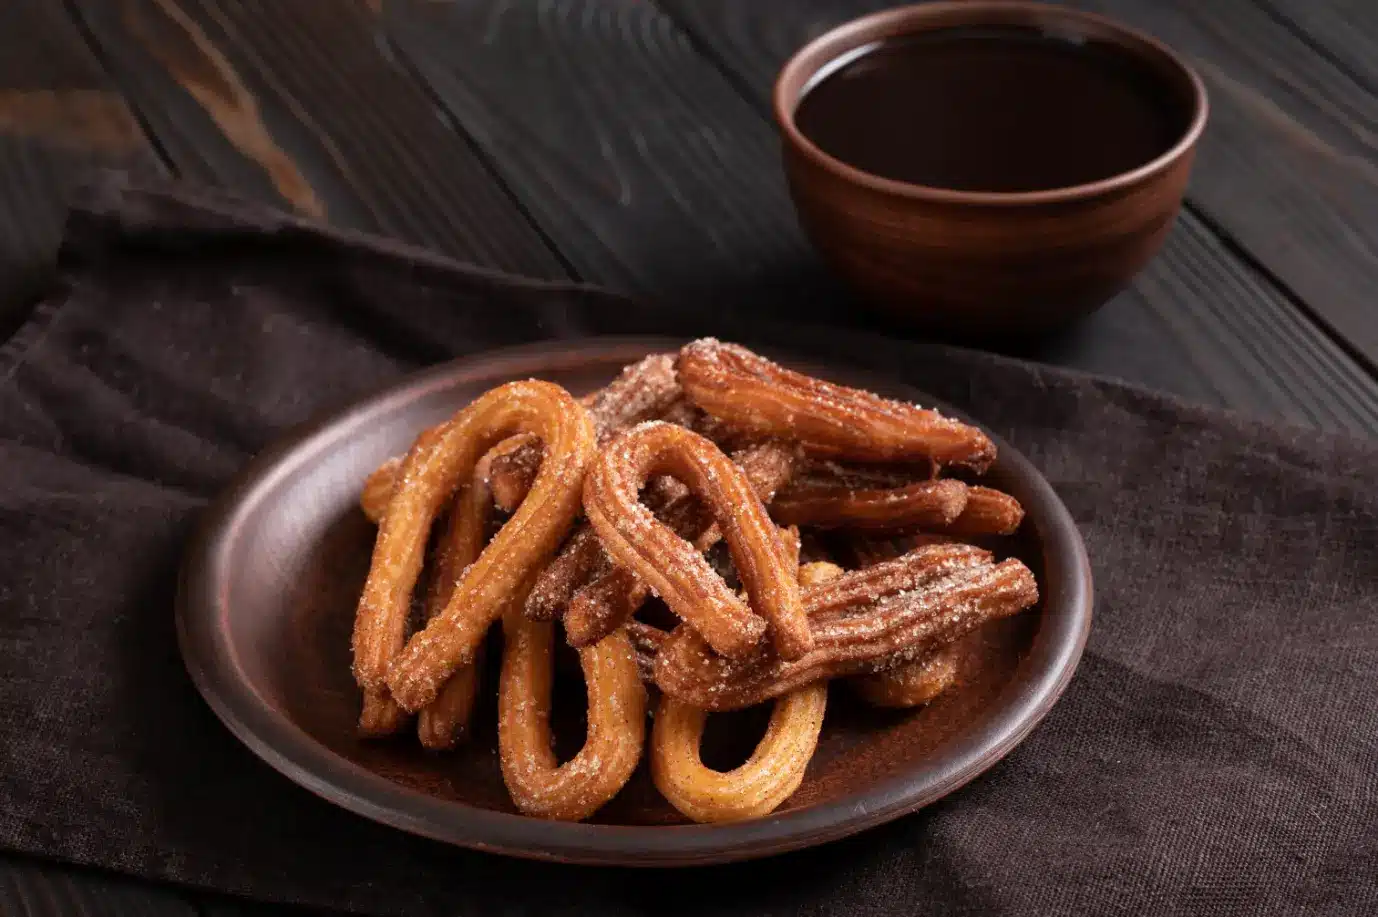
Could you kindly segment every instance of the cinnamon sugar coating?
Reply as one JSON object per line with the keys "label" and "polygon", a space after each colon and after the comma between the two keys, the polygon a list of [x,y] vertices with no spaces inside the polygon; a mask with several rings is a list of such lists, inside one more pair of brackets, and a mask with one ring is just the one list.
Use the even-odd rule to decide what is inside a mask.
{"label": "cinnamon sugar coating", "polygon": [[[401,708],[416,712],[433,701],[445,681],[460,667],[472,661],[477,646],[510,597],[550,556],[569,529],[579,508],[579,483],[595,451],[594,432],[587,413],[565,389],[551,383],[532,380],[498,386],[471,403],[409,454],[380,530],[356,619],[353,642],[355,675],[362,688],[373,690],[386,686]],[[459,483],[470,477],[483,454],[500,440],[517,432],[535,434],[545,443],[547,457],[527,498],[461,578],[447,606],[403,645],[407,606],[421,567],[431,523]]]}
{"label": "cinnamon sugar coating", "polygon": [[690,400],[716,418],[743,432],[798,442],[809,454],[870,462],[934,461],[942,465],[961,465],[981,472],[993,462],[996,450],[990,439],[978,429],[937,412],[791,371],[740,346],[706,338],[687,344],[680,352],[677,367],[680,383]]}
{"label": "cinnamon sugar coating", "polygon": [[860,611],[845,609],[824,611],[812,616],[815,649],[798,660],[784,660],[767,645],[746,658],[730,659],[717,654],[695,631],[683,625],[675,630],[658,651],[654,678],[659,689],[689,704],[709,710],[741,709],[817,681],[883,670],[922,658],[992,619],[1012,615],[1035,604],[1039,593],[1031,572],[1017,559],[994,564],[966,564],[917,588],[874,603]]}
{"label": "cinnamon sugar coating", "polygon": [[[667,603],[672,611],[700,631],[711,645],[728,656],[750,653],[770,626],[773,641],[784,658],[799,658],[812,648],[812,636],[801,606],[795,571],[786,566],[774,525],[743,471],[710,441],[686,429],[661,422],[646,422],[624,432],[599,454],[584,483],[584,512],[615,563],[632,571]],[[669,474],[687,485],[711,509],[729,547],[750,604],[732,592],[697,550],[652,514],[639,500],[640,490],[653,475]]]}

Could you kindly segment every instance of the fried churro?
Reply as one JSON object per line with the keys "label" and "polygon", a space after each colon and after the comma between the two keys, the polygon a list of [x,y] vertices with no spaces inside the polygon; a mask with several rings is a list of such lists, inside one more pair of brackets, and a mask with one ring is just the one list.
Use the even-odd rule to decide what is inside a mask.
{"label": "fried churro", "polygon": [[[710,441],[686,429],[661,422],[646,422],[620,435],[595,461],[585,481],[584,512],[614,562],[633,571],[681,618],[692,623],[715,648],[729,656],[749,653],[765,632],[768,620],[774,642],[784,658],[799,658],[812,647],[812,635],[800,605],[796,574],[785,565],[774,525],[742,470]],[[667,473],[682,481],[711,508],[723,532],[751,604],[744,602],[723,583],[698,550],[660,521],[639,500],[640,491],[650,476]]]}
{"label": "fried churro", "polygon": [[[443,683],[461,666],[471,662],[478,644],[516,588],[551,556],[579,509],[579,483],[594,452],[593,428],[586,411],[560,386],[535,380],[505,384],[481,396],[409,453],[380,530],[356,619],[353,643],[355,677],[367,692],[386,688],[401,707],[414,713],[433,701]],[[446,607],[403,645],[408,601],[419,573],[431,524],[460,481],[472,475],[480,458],[493,445],[516,432],[532,433],[544,441],[547,456],[527,498],[465,573]]]}
{"label": "fried churro", "polygon": [[[501,619],[504,639],[498,690],[498,766],[514,806],[528,816],[570,821],[589,818],[626,786],[646,749],[651,779],[669,804],[693,822],[723,822],[765,816],[797,792],[820,741],[831,679],[842,679],[865,703],[897,709],[921,706],[959,683],[964,651],[956,642],[983,623],[1031,607],[1039,596],[1033,574],[1018,559],[995,561],[996,538],[1019,530],[1025,512],[1014,497],[973,481],[995,461],[995,445],[982,431],[937,412],[800,374],[734,344],[702,339],[629,365],[609,385],[577,400],[555,384],[531,380],[501,385],[417,437],[404,457],[384,461],[364,482],[358,505],[379,527],[353,633],[353,671],[363,697],[358,732],[367,737],[397,734],[416,716],[416,735],[426,749],[447,750],[465,738],[479,690],[480,651],[489,626]],[[563,765],[555,756],[550,723],[559,629],[579,655],[587,699],[587,731],[582,749]],[[705,766],[700,750],[708,715],[771,701],[769,726],[746,762],[723,773]],[[636,616],[653,595],[680,621],[669,631]],[[408,611],[425,566],[424,625],[408,637]],[[648,683],[659,689],[653,729],[647,737]],[[427,558],[431,529],[442,516],[447,520]]]}
{"label": "fried churro", "polygon": [[693,629],[681,625],[666,640],[656,655],[655,682],[662,691],[694,706],[710,710],[740,709],[773,698],[819,680],[879,671],[923,658],[989,620],[1014,614],[1035,604],[1038,590],[1029,569],[1013,558],[994,565],[985,563],[958,569],[920,588],[874,603],[863,610],[828,611],[812,616],[815,648],[800,659],[785,660],[767,646],[748,657],[734,660],[717,654]]}
{"label": "fried churro", "polygon": [[924,408],[884,398],[867,391],[834,384],[787,369],[740,346],[706,338],[683,347],[677,365],[680,384],[691,401],[726,424],[747,433],[798,442],[809,454],[870,462],[889,462],[931,460],[943,465],[961,465],[981,472],[993,462],[996,449],[988,437],[976,428]]}
{"label": "fried churro", "polygon": [[[650,595],[650,588],[629,569],[609,567],[574,592],[564,619],[568,641],[575,647],[591,645],[627,621]],[[701,553],[707,552],[722,539],[722,532],[710,510],[693,494],[686,489],[662,504],[656,514],[673,532],[691,544]],[[794,457],[790,449],[775,443],[764,443],[734,453],[733,459],[746,477],[753,491],[763,503],[769,503],[776,492],[791,475]],[[655,499],[663,501],[663,493]]]}
{"label": "fried churro", "polygon": [[586,743],[571,760],[558,765],[553,750],[549,724],[553,675],[554,623],[529,620],[516,607],[503,617],[504,649],[499,688],[498,746],[503,778],[514,803],[525,814],[542,818],[579,821],[594,813],[624,786],[640,760],[645,733],[646,693],[638,671],[636,655],[624,629],[579,653],[588,697],[588,723]]}
{"label": "fried churro", "polygon": [[[727,822],[769,814],[794,793],[802,781],[818,742],[827,705],[828,684],[821,680],[776,699],[765,734],[745,763],[725,773],[704,766],[699,751],[709,711],[684,703],[665,693],[659,701],[652,733],[650,759],[652,778],[659,791],[678,811],[697,822]],[[799,532],[795,529],[782,531],[781,543],[803,585],[808,577],[798,565]],[[664,636],[652,638],[658,647]]]}

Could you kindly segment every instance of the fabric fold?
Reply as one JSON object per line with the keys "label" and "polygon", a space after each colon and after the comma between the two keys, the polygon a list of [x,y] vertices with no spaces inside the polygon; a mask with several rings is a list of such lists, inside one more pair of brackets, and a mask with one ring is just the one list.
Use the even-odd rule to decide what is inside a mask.
{"label": "fabric fold", "polygon": [[[509,278],[402,245],[313,225],[210,190],[106,176],[80,199],[62,255],[62,284],[0,353],[0,737],[0,847],[238,895],[379,914],[914,913],[1081,914],[1119,907],[1177,914],[1362,913],[1378,909],[1378,752],[1372,696],[1378,676],[1378,449],[1372,443],[1200,408],[1114,382],[964,350],[891,339],[846,328],[773,322],[744,309],[673,310],[584,286]],[[752,864],[664,873],[535,864],[457,850],[390,830],[326,804],[261,763],[223,728],[193,689],[176,651],[172,604],[181,552],[199,510],[251,456],[288,432],[431,363],[532,340],[648,333],[719,337],[871,369],[959,406],[1022,449],[1053,483],[1084,531],[1096,575],[1098,607],[1086,659],[1064,698],[1031,737],[990,773],[928,810],[840,843]]]}

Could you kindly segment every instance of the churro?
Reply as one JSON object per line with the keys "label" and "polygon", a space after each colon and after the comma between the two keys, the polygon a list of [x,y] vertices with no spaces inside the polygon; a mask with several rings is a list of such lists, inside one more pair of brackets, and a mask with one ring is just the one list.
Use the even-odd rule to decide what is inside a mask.
{"label": "churro", "polygon": [[[579,508],[579,486],[594,451],[594,434],[587,412],[562,387],[535,380],[509,383],[489,391],[441,426],[422,448],[414,448],[401,468],[399,481],[379,531],[369,575],[360,600],[353,641],[355,677],[366,691],[386,687],[400,707],[416,712],[434,700],[441,686],[461,666],[471,662],[479,641],[517,587],[545,562],[568,530]],[[403,645],[408,601],[420,570],[431,522],[459,482],[472,475],[480,458],[493,445],[518,431],[541,437],[547,456],[527,498],[465,573],[446,607]]]}
{"label": "churro", "polygon": [[[745,763],[725,773],[704,766],[699,752],[708,712],[680,701],[667,694],[662,695],[655,717],[650,749],[651,778],[664,797],[680,812],[696,822],[724,822],[762,816],[773,811],[798,789],[815,750],[824,719],[828,693],[827,683],[821,680],[776,699],[765,734]],[[784,531],[781,543],[793,566],[798,569],[799,535],[797,530]],[[801,584],[808,578],[802,569],[798,570]]]}
{"label": "churro", "polygon": [[818,680],[880,671],[928,656],[989,620],[1014,614],[1035,604],[1038,590],[1030,570],[1013,558],[997,564],[980,564],[958,569],[920,588],[879,601],[863,610],[828,611],[812,616],[815,648],[797,660],[784,660],[769,645],[748,657],[734,660],[717,654],[692,628],[680,625],[656,653],[655,682],[661,690],[689,704],[709,710],[740,709],[789,692]]}
{"label": "churro", "polygon": [[[917,708],[960,683],[961,638],[986,622],[1027,609],[1039,598],[1033,574],[992,540],[1019,530],[1025,512],[1014,497],[971,481],[994,462],[995,446],[981,430],[930,410],[796,373],[736,345],[705,338],[627,366],[611,384],[577,400],[558,385],[529,379],[500,386],[417,437],[404,457],[389,459],[366,478],[358,505],[379,527],[353,630],[353,672],[363,695],[358,730],[364,738],[396,734],[414,720],[423,747],[446,751],[465,738],[479,691],[480,656],[487,628],[500,619],[504,637],[498,689],[498,767],[515,808],[531,817],[567,820],[588,819],[624,788],[647,750],[650,776],[663,797],[690,821],[721,822],[765,816],[798,791],[819,743],[831,679],[842,679],[863,702],[890,708]],[[558,629],[578,652],[587,698],[587,730],[582,749],[562,765],[555,755],[550,722]],[[708,715],[772,702],[767,730],[745,763],[722,773],[705,766],[700,749]],[[408,612],[425,566],[424,625],[408,637]],[[656,627],[658,605],[635,617],[653,595],[680,621],[669,631]],[[647,737],[647,684],[660,691],[652,729]],[[443,516],[447,521],[427,558],[432,527]],[[960,480],[945,474],[950,465],[966,469]]]}
{"label": "churro", "polygon": [[[946,647],[936,651],[929,657],[884,671],[847,678],[847,683],[861,698],[875,706],[898,708],[916,707],[928,703],[954,683],[957,675],[957,653],[953,647]],[[842,568],[830,562],[814,562],[800,568],[800,581],[802,586],[814,586],[846,575]]]}
{"label": "churro", "polygon": [[624,630],[620,630],[594,646],[579,651],[588,697],[587,742],[573,758],[561,765],[556,762],[549,724],[553,675],[554,623],[528,620],[515,605],[503,616],[504,648],[498,699],[498,749],[504,781],[515,805],[525,814],[542,818],[579,821],[594,813],[623,787],[639,762],[644,742],[646,697],[633,648]]}
{"label": "churro", "polygon": [[[567,637],[572,647],[591,645],[627,621],[642,605],[650,593],[649,587],[628,568],[608,568],[592,577],[586,585],[575,590],[564,618]],[[721,541],[722,532],[708,508],[692,493],[686,489],[662,504],[656,515],[676,534],[691,544],[702,554]],[[753,491],[763,503],[769,503],[792,472],[794,457],[791,450],[776,443],[764,443],[734,453],[733,459],[746,477]],[[664,492],[653,496],[654,500],[664,501]]]}
{"label": "churro", "polygon": [[[714,648],[729,656],[750,653],[769,626],[782,658],[799,658],[812,648],[813,638],[800,604],[796,574],[785,565],[774,524],[742,471],[710,441],[686,429],[661,422],[647,422],[620,435],[597,457],[585,480],[584,510],[614,562],[633,571],[681,618],[691,623]],[[713,571],[700,552],[655,517],[639,500],[640,490],[651,476],[668,473],[683,482],[712,510],[723,532],[751,604],[734,594]]]}
{"label": "churro", "polygon": [[[462,488],[451,509],[447,528],[437,547],[436,568],[431,578],[425,601],[425,612],[427,621],[441,613],[448,604],[463,573],[479,556],[486,542],[487,529],[492,513],[492,497],[486,484],[488,467],[494,455],[502,448],[500,444],[480,461],[469,484]],[[424,747],[434,750],[451,749],[462,739],[468,727],[476,700],[482,664],[482,644],[472,662],[457,669],[444,684],[435,700],[420,711],[417,720],[418,737]]]}
{"label": "churro", "polygon": [[867,391],[834,384],[787,369],[740,346],[706,338],[687,345],[680,352],[677,368],[681,386],[690,400],[716,418],[743,432],[797,442],[810,454],[870,462],[935,461],[942,465],[960,465],[982,472],[995,458],[995,447],[988,437],[977,428],[915,405],[886,399]]}

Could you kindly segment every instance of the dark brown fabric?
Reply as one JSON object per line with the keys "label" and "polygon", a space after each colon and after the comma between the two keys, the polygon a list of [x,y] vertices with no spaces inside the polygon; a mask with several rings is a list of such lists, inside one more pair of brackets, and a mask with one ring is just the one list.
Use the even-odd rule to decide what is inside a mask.
{"label": "dark brown fabric", "polygon": [[[1378,911],[1378,451],[1373,445],[1201,410],[1118,384],[986,356],[829,329],[770,326],[733,309],[676,314],[595,291],[497,278],[399,247],[320,231],[225,200],[130,188],[111,178],[75,214],[64,259],[67,283],[0,353],[0,843],[9,849],[266,899],[343,907],[376,914],[674,913],[773,914],[1358,914]],[[988,775],[917,816],[817,850],[734,867],[662,873],[538,865],[455,850],[380,827],[322,802],[260,763],[223,729],[190,685],[175,648],[171,599],[180,551],[196,512],[251,455],[290,428],[431,362],[532,338],[649,331],[714,334],[872,365],[966,408],[1023,449],[1053,482],[1084,529],[1097,576],[1098,614],[1083,665],[1065,697],[1034,735]]]}

